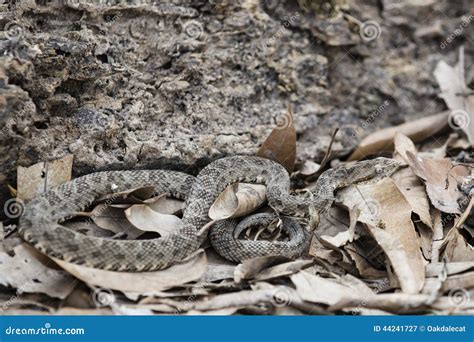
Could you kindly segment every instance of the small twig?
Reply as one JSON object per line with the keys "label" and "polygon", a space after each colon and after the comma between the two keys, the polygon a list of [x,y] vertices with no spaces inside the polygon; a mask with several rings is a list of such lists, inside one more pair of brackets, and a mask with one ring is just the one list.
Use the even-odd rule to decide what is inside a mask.
{"label": "small twig", "polygon": [[467,207],[463,213],[462,214],[458,221],[454,224],[453,229],[459,229],[469,216],[474,204],[474,197],[471,197],[470,201]]}

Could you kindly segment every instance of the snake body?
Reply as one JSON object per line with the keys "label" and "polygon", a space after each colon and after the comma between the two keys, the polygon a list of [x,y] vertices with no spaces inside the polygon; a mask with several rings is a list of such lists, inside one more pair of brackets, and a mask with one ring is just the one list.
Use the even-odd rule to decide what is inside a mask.
{"label": "snake body", "polygon": [[[293,195],[289,193],[290,185],[289,175],[281,165],[273,161],[257,157],[241,156],[221,158],[209,164],[195,177],[180,172],[163,170],[111,171],[94,173],[75,179],[38,196],[28,203],[20,220],[19,232],[22,237],[40,251],[52,257],[90,267],[118,271],[148,271],[162,269],[184,259],[198,249],[206,238],[205,234],[198,234],[199,230],[210,221],[208,214],[209,209],[219,194],[230,184],[241,181],[265,184],[267,188],[267,198],[270,206],[277,212],[283,215],[292,215],[298,211],[308,215],[310,208],[318,212],[326,211],[333,202],[335,190],[353,183],[389,175],[398,167],[398,163],[392,159],[379,158],[329,170],[322,174],[311,191],[311,196]],[[84,210],[98,197],[115,192],[119,192],[143,186],[154,186],[157,193],[167,192],[173,196],[186,199],[181,227],[173,234],[151,240],[115,240],[89,236],[71,230],[59,224],[77,212]],[[272,254],[288,250],[289,244],[280,243],[282,248],[270,247],[266,241],[254,241],[248,244],[236,244],[234,235],[228,234],[217,242],[218,252],[234,260],[248,259],[256,255]],[[290,245],[293,257],[305,248],[308,239],[299,232],[289,236],[291,241],[295,240],[298,246]],[[232,256],[227,252],[232,249]]]}

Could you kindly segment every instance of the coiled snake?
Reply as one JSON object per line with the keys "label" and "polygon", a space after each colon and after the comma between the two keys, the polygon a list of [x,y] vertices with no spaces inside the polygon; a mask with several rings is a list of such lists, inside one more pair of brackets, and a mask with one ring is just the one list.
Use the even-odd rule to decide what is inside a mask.
{"label": "coiled snake", "polygon": [[[120,271],[148,271],[162,269],[176,262],[184,259],[199,248],[206,238],[206,234],[198,234],[199,230],[210,221],[208,211],[216,198],[228,185],[241,181],[266,184],[267,188],[267,198],[270,206],[280,215],[292,215],[298,212],[308,215],[311,209],[317,213],[327,210],[333,202],[336,189],[355,183],[388,176],[399,166],[393,159],[379,158],[325,171],[311,190],[311,196],[293,195],[289,193],[290,184],[289,175],[281,165],[273,161],[257,157],[235,156],[216,160],[203,169],[196,178],[181,172],[161,170],[121,171],[99,172],[80,177],[57,187],[35,198],[27,204],[19,226],[19,234],[37,249],[48,255],[65,261],[101,269]],[[101,195],[148,185],[155,186],[157,194],[167,192],[173,196],[186,199],[181,227],[174,234],[151,240],[116,240],[87,236],[59,224],[75,212],[83,210]],[[253,241],[241,243],[229,232],[229,227],[235,227],[235,222],[231,220],[228,224],[220,223],[210,231],[216,250],[225,257],[235,260],[241,260],[263,255],[282,254],[297,257],[308,245],[308,233],[290,224],[290,242]]]}

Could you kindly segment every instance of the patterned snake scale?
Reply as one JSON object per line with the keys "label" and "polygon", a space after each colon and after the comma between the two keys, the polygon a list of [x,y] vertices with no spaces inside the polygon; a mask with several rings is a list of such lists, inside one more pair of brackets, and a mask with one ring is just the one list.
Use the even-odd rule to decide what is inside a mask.
{"label": "patterned snake scale", "polygon": [[[325,171],[312,188],[310,196],[289,194],[290,180],[287,171],[278,163],[258,157],[235,156],[217,160],[209,164],[195,177],[180,172],[163,170],[113,171],[99,172],[77,178],[36,197],[26,205],[24,213],[20,219],[19,232],[22,237],[40,251],[52,257],[85,266],[114,271],[149,271],[162,269],[184,259],[198,249],[206,238],[206,234],[198,234],[199,230],[210,221],[208,214],[209,209],[219,194],[230,184],[241,181],[265,184],[267,188],[267,198],[270,206],[279,214],[292,215],[298,212],[308,215],[311,206],[318,214],[328,209],[333,202],[335,190],[351,184],[391,175],[398,167],[398,163],[391,159],[379,158]],[[157,193],[168,193],[173,196],[186,199],[181,227],[174,234],[150,240],[115,240],[89,236],[71,230],[59,224],[77,212],[84,210],[98,197],[115,192],[119,192],[143,186],[154,186]],[[219,239],[211,232],[218,252],[231,260],[244,260],[256,256],[281,254],[296,257],[302,253],[307,244],[308,234],[289,223],[290,242],[252,241],[248,243],[237,243],[233,234],[225,234]],[[218,224],[216,233],[229,226],[235,226],[234,221],[230,220],[228,225]]]}

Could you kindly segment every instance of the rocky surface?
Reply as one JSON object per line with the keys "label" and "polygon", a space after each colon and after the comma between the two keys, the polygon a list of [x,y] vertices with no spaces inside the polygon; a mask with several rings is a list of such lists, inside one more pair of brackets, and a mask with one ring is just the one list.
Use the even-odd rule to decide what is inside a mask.
{"label": "rocky surface", "polygon": [[[298,136],[298,158],[319,160],[328,146],[331,131],[337,126],[342,129],[333,148],[342,153],[351,149],[358,142],[352,138],[355,128],[360,138],[378,128],[396,124],[443,110],[446,105],[436,97],[439,91],[432,73],[437,61],[443,58],[454,64],[460,44],[466,44],[466,61],[472,61],[474,36],[471,0],[446,2],[430,1],[327,1],[316,7],[310,1],[206,0],[180,0],[158,4],[148,1],[30,1],[2,5],[0,16],[0,24],[4,29],[0,47],[0,172],[14,183],[15,167],[57,158],[69,153],[75,154],[75,175],[106,169],[173,167],[191,171],[217,157],[236,154],[253,154],[288,106],[292,105]],[[378,117],[367,125],[367,118],[378,109]],[[467,78],[472,85],[473,68],[468,65]]]}

